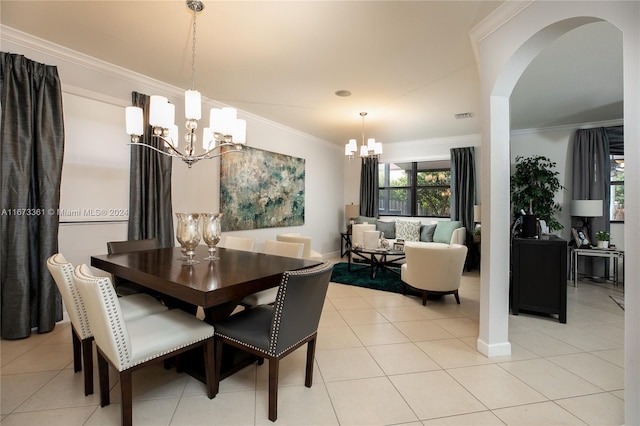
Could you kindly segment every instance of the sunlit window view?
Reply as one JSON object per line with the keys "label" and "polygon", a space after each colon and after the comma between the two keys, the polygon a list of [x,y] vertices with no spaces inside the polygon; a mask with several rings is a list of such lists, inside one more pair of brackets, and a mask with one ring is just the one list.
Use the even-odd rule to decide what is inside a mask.
{"label": "sunlit window view", "polygon": [[450,217],[450,171],[448,162],[410,162],[406,163],[379,163],[379,215],[401,216]]}
{"label": "sunlit window view", "polygon": [[611,168],[610,179],[610,221],[624,221],[625,198],[624,189],[624,157],[620,155],[611,155],[611,159],[610,164]]}

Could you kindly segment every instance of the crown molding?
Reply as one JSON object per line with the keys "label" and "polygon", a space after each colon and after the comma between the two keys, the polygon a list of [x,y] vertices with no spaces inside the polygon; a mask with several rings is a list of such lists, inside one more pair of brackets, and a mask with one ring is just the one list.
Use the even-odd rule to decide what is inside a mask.
{"label": "crown molding", "polygon": [[532,0],[514,1],[508,0],[493,11],[484,19],[476,25],[469,31],[469,35],[471,42],[476,62],[480,63],[479,45],[482,41],[500,28],[536,1]]}

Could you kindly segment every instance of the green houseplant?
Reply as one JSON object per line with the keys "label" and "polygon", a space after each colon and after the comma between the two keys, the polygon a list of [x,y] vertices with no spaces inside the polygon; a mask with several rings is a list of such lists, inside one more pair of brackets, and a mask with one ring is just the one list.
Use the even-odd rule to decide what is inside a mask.
{"label": "green houseplant", "polygon": [[528,213],[530,208],[539,219],[545,221],[550,230],[560,230],[564,226],[555,218],[555,214],[561,210],[560,205],[553,200],[556,193],[563,188],[557,177],[559,173],[555,169],[556,163],[543,156],[532,156],[528,157],[516,156],[516,162],[515,171],[511,177],[510,187],[511,193],[511,201],[514,217],[519,217],[521,209]]}
{"label": "green houseplant", "polygon": [[601,248],[608,248],[609,246],[610,237],[610,233],[606,231],[602,230],[596,233],[596,238],[598,242],[598,247]]}

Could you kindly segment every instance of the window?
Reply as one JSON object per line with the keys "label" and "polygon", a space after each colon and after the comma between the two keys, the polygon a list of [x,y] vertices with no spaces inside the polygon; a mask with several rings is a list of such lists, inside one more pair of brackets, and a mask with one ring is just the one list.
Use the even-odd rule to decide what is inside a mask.
{"label": "window", "polygon": [[610,164],[611,171],[610,176],[610,221],[624,221],[624,203],[625,199],[624,192],[624,156],[620,155],[611,155],[610,158],[611,159]]}
{"label": "window", "polygon": [[404,216],[450,217],[450,172],[449,161],[438,161],[434,162],[379,163],[379,215]]}

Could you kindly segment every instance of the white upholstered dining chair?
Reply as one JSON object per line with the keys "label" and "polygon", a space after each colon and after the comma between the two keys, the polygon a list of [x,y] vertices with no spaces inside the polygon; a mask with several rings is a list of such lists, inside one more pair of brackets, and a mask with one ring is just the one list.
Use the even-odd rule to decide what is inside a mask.
{"label": "white upholstered dining chair", "polygon": [[255,238],[235,237],[236,236],[225,235],[217,246],[222,248],[247,251],[254,251],[255,243],[256,242]]}
{"label": "white upholstered dining chair", "polygon": [[[56,253],[47,260],[47,266],[59,290],[67,310],[71,324],[74,368],[74,372],[80,372],[84,367],[84,381],[85,395],[93,394],[93,335],[89,323],[83,300],[72,278],[73,272],[73,265],[67,261],[61,253]],[[165,306],[151,296],[141,293],[119,298],[123,317],[125,321],[135,319],[167,310]]]}
{"label": "white upholstered dining chair", "polygon": [[284,234],[278,234],[275,239],[278,241],[296,243],[300,243],[304,245],[304,248],[302,258],[310,260],[322,261],[322,254],[316,251],[311,248],[312,242],[311,237],[307,236],[303,236],[298,233],[286,233]]}
{"label": "white upholstered dining chair", "polygon": [[121,399],[121,410],[122,424],[128,426],[132,424],[132,372],[152,362],[158,362],[198,347],[203,346],[203,361],[205,368],[207,394],[210,399],[214,397],[215,378],[213,344],[214,330],[212,326],[179,309],[168,310],[125,322],[121,305],[109,278],[92,276],[86,265],[78,265],[73,272],[73,280],[84,302],[89,324],[93,333],[97,348],[101,406],[110,405],[109,364],[119,372]]}
{"label": "white upholstered dining chair", "polygon": [[[304,246],[302,243],[295,243],[271,240],[266,240],[263,250],[263,253],[287,257],[298,258],[302,258]],[[278,287],[274,287],[269,289],[254,293],[243,298],[240,303],[241,304],[246,307],[256,306],[262,304],[274,304],[278,290]]]}

